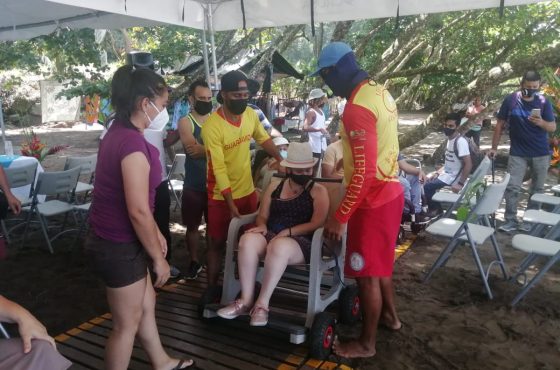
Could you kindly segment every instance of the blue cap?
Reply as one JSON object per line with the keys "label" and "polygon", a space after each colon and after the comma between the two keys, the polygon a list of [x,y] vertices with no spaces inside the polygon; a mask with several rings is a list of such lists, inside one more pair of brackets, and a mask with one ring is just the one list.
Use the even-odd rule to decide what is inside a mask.
{"label": "blue cap", "polygon": [[317,76],[321,69],[332,66],[336,65],[339,60],[345,55],[352,51],[349,45],[343,42],[332,42],[325,46],[322,50],[319,57],[317,64],[318,68],[315,72],[309,75],[310,77]]}

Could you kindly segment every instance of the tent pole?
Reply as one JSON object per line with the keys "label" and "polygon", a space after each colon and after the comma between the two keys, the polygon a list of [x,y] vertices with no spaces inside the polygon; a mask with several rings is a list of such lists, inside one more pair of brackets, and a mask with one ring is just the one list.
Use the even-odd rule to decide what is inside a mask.
{"label": "tent pole", "polygon": [[204,65],[206,81],[210,84],[209,62],[208,55],[207,44],[206,33],[208,25],[207,9],[208,8],[204,7],[204,26],[202,32],[202,39],[203,53]]}
{"label": "tent pole", "polygon": [[216,53],[215,41],[214,36],[213,15],[212,4],[208,4],[208,16],[209,22],[210,36],[212,55],[213,71],[215,82],[216,88],[218,85],[218,74],[217,70]]}
{"label": "tent pole", "polygon": [[6,141],[5,126],[3,116],[2,99],[0,96],[0,123],[1,129],[2,139],[4,146]]}

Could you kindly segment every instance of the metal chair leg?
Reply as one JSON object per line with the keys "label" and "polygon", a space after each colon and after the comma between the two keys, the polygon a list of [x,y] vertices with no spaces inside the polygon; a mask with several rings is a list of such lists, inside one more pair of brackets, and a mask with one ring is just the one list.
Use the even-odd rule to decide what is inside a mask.
{"label": "metal chair leg", "polygon": [[560,258],[560,251],[558,253],[549,259],[549,260],[543,267],[525,286],[517,295],[512,301],[510,305],[514,307],[527,293],[544,275]]}
{"label": "metal chair leg", "polygon": [[455,248],[460,241],[459,239],[452,239],[440,254],[424,278],[422,282],[428,282],[431,277],[436,270],[440,268],[444,264],[445,264],[449,257],[454,252]]}

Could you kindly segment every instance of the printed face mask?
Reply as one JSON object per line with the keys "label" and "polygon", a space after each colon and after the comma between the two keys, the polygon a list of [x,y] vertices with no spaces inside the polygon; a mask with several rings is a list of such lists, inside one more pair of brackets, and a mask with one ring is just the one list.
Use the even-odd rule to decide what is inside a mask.
{"label": "printed face mask", "polygon": [[539,89],[528,89],[523,88],[521,91],[523,97],[527,98],[531,97],[535,95],[539,92]]}
{"label": "printed face mask", "polygon": [[169,115],[167,111],[165,108],[160,111],[153,102],[150,101],[150,103],[158,113],[154,119],[150,119],[149,115],[145,112],[144,112],[150,123],[148,127],[148,129],[150,129],[156,131],[161,131],[166,126],[169,121]]}
{"label": "printed face mask", "polygon": [[212,110],[213,106],[211,101],[207,102],[206,101],[196,100],[194,104],[194,110],[199,114],[203,116],[209,114]]}
{"label": "printed face mask", "polygon": [[228,110],[234,114],[239,115],[243,114],[246,109],[248,101],[247,99],[231,99],[226,102]]}

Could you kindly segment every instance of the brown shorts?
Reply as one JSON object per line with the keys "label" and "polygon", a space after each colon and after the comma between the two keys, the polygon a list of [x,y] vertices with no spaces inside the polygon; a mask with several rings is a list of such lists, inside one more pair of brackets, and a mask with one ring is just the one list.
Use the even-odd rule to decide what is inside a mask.
{"label": "brown shorts", "polygon": [[88,263],[97,276],[102,279],[106,286],[110,288],[121,288],[132,284],[146,277],[147,273],[149,259],[143,247],[138,241],[130,243],[120,243],[114,242],[100,238],[91,231],[86,238],[84,246],[84,252],[87,258]]}
{"label": "brown shorts", "polygon": [[207,192],[200,192],[184,188],[182,195],[182,205],[181,210],[183,223],[186,227],[188,231],[197,231],[202,221],[202,216],[204,215],[206,221],[208,218],[208,197]]}

